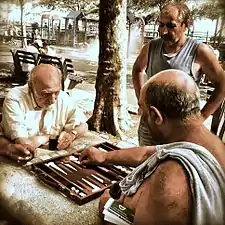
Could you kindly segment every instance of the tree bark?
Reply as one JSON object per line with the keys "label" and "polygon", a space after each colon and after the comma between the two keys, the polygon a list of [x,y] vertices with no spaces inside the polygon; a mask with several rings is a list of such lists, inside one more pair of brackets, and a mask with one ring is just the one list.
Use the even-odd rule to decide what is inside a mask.
{"label": "tree bark", "polygon": [[104,131],[114,135],[118,135],[123,136],[121,129],[126,129],[129,124],[127,121],[127,105],[126,80],[127,54],[127,43],[126,14],[126,8],[127,4],[126,0],[100,0],[99,21],[99,41],[100,45],[99,54],[99,65],[97,75],[95,89],[96,87],[96,98],[92,117],[88,120],[89,129],[97,131]]}
{"label": "tree bark", "polygon": [[26,25],[23,20],[24,14],[24,0],[19,0],[20,6],[21,15],[20,15],[21,31],[21,45],[22,47],[26,47],[27,46],[26,31]]}

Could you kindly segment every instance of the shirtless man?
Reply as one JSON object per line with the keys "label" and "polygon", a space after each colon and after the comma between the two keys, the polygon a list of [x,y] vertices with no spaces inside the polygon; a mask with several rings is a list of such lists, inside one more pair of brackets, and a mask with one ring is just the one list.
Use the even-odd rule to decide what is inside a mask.
{"label": "shirtless man", "polygon": [[[168,70],[160,72],[151,78],[144,86],[141,92],[140,103],[148,126],[154,139],[160,144],[156,146],[137,147],[115,151],[106,152],[102,152],[93,147],[87,149],[82,152],[80,156],[80,161],[84,164],[91,163],[100,164],[98,163],[111,164],[126,165],[138,167],[119,183],[123,194],[118,201],[133,211],[134,215],[134,225],[147,225],[151,224],[158,225],[172,224],[187,225],[211,225],[215,224],[220,225],[224,224],[225,218],[225,149],[224,145],[219,138],[210,132],[203,124],[203,119],[200,111],[199,92],[195,82],[188,74],[178,70]],[[101,213],[106,202],[110,197],[107,190],[101,198],[99,208]]]}
{"label": "shirtless man", "polygon": [[[186,36],[185,33],[186,29],[191,25],[191,18],[190,11],[185,4],[177,3],[168,3],[161,11],[158,21],[158,29],[160,38],[151,41],[144,46],[133,67],[132,78],[137,99],[139,102],[140,90],[144,83],[144,74],[146,73],[148,79],[160,71],[167,69],[178,69],[184,71],[194,78],[197,84],[199,83],[202,73],[206,74],[207,79],[213,83],[215,89],[210,98],[201,111],[203,118],[206,119],[216,110],[224,98],[225,96],[225,74],[211,49],[205,44]],[[145,125],[144,117],[142,117],[140,122],[139,131],[139,144],[142,146],[149,145],[158,143],[153,139],[149,138],[149,132]]]}

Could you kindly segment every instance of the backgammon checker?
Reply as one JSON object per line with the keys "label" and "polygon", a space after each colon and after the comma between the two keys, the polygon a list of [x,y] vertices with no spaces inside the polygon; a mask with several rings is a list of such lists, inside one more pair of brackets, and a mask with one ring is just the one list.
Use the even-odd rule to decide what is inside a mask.
{"label": "backgammon checker", "polygon": [[[65,196],[65,195],[80,205],[84,204],[98,197],[102,194],[104,190],[111,187],[114,183],[118,182],[124,178],[128,173],[132,171],[132,168],[128,167],[111,165],[109,166],[105,166],[81,165],[78,159],[78,153],[74,153],[72,154],[52,159],[47,159],[41,162],[36,163],[31,165],[31,171],[41,179],[44,183],[54,187],[59,191]],[[106,142],[100,144],[93,146],[100,150],[105,151],[114,151],[119,149],[118,147]]]}

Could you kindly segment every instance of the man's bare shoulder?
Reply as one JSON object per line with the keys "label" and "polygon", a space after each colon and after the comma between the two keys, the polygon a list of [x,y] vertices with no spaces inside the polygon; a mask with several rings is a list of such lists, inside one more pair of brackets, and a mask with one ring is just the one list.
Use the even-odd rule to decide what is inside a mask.
{"label": "man's bare shoulder", "polygon": [[148,57],[149,47],[150,43],[148,43],[142,47],[141,51],[136,60],[133,67],[133,71],[142,72],[146,69],[148,61]]}
{"label": "man's bare shoulder", "polygon": [[197,61],[208,60],[213,60],[213,61],[217,60],[215,55],[214,53],[214,49],[210,47],[206,44],[202,43],[201,42],[198,46],[196,54],[196,59]]}
{"label": "man's bare shoulder", "polygon": [[[159,165],[155,171],[143,185],[146,185],[146,191],[148,187],[147,196],[144,193],[142,201],[139,201],[139,205],[136,210],[136,218],[137,224],[146,224],[141,222],[145,217],[145,221],[148,221],[148,224],[190,224],[191,216],[191,191],[189,185],[188,177],[183,166],[179,162],[175,160],[168,160],[163,162]],[[160,212],[160,217],[158,216],[158,212]]]}
{"label": "man's bare shoulder", "polygon": [[213,53],[213,49],[206,44],[204,43],[199,43],[197,50],[202,53],[202,52],[206,52],[204,53],[208,52]]}
{"label": "man's bare shoulder", "polygon": [[[165,195],[170,194],[167,196],[171,196],[175,193],[174,192],[175,189],[179,189],[181,194],[181,190],[185,190],[186,191],[188,182],[187,175],[183,166],[176,160],[174,160],[170,159],[172,160],[167,160],[161,163],[156,170],[153,176],[154,178],[154,183],[158,185],[157,186],[156,191],[162,189],[167,192],[164,193]],[[176,186],[173,185],[176,184]]]}
{"label": "man's bare shoulder", "polygon": [[143,57],[148,55],[150,43],[149,41],[147,44],[143,45],[143,46],[139,55],[139,57]]}

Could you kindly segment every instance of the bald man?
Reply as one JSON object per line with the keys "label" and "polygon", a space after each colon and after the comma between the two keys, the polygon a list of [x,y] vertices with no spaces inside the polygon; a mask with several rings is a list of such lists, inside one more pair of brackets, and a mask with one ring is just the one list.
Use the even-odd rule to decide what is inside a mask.
{"label": "bald man", "polygon": [[[149,129],[152,135],[161,145],[130,148],[116,151],[104,152],[98,150],[93,147],[87,149],[82,152],[80,156],[80,161],[84,164],[90,163],[99,164],[111,164],[126,165],[138,167],[120,182],[120,187],[122,192],[119,203],[132,210],[134,217],[133,225],[147,225],[151,224],[158,225],[172,224],[187,225],[220,225],[224,224],[225,218],[225,149],[224,145],[219,138],[210,132],[203,124],[203,119],[200,111],[199,96],[199,91],[193,79],[187,74],[178,70],[167,70],[158,73],[149,80],[144,86],[141,91],[140,103]],[[104,206],[110,197],[109,193],[107,190],[101,198],[99,206],[101,214]]]}
{"label": "bald man", "polygon": [[[144,83],[144,75],[146,74],[148,79],[161,71],[167,69],[178,69],[187,73],[192,76],[198,85],[202,74],[205,74],[208,80],[212,82],[215,88],[210,98],[202,109],[201,112],[204,119],[207,119],[218,107],[225,97],[225,73],[216,58],[212,50],[205,44],[186,36],[186,30],[190,27],[192,20],[190,11],[186,5],[182,3],[170,3],[163,7],[158,18],[158,30],[160,37],[151,41],[143,47],[133,66],[132,77],[137,100],[139,101],[140,94],[140,90]],[[149,131],[145,125],[145,122],[142,116],[138,132],[140,146],[158,144],[157,141],[150,137]]]}
{"label": "bald man", "polygon": [[[66,149],[71,144],[74,139],[83,135],[87,130],[86,118],[82,111],[71,101],[71,97],[61,90],[61,83],[62,75],[59,69],[51,65],[45,64],[40,64],[31,71],[28,83],[23,86],[14,88],[10,90],[4,101],[3,108],[3,113],[1,125],[4,134],[8,139],[17,144],[29,146],[29,149],[35,149],[40,146],[46,144],[49,140],[50,136],[59,136],[57,149]],[[16,151],[12,151],[9,155],[13,158],[21,159],[16,153]],[[26,154],[24,154],[24,158],[27,158]]]}

